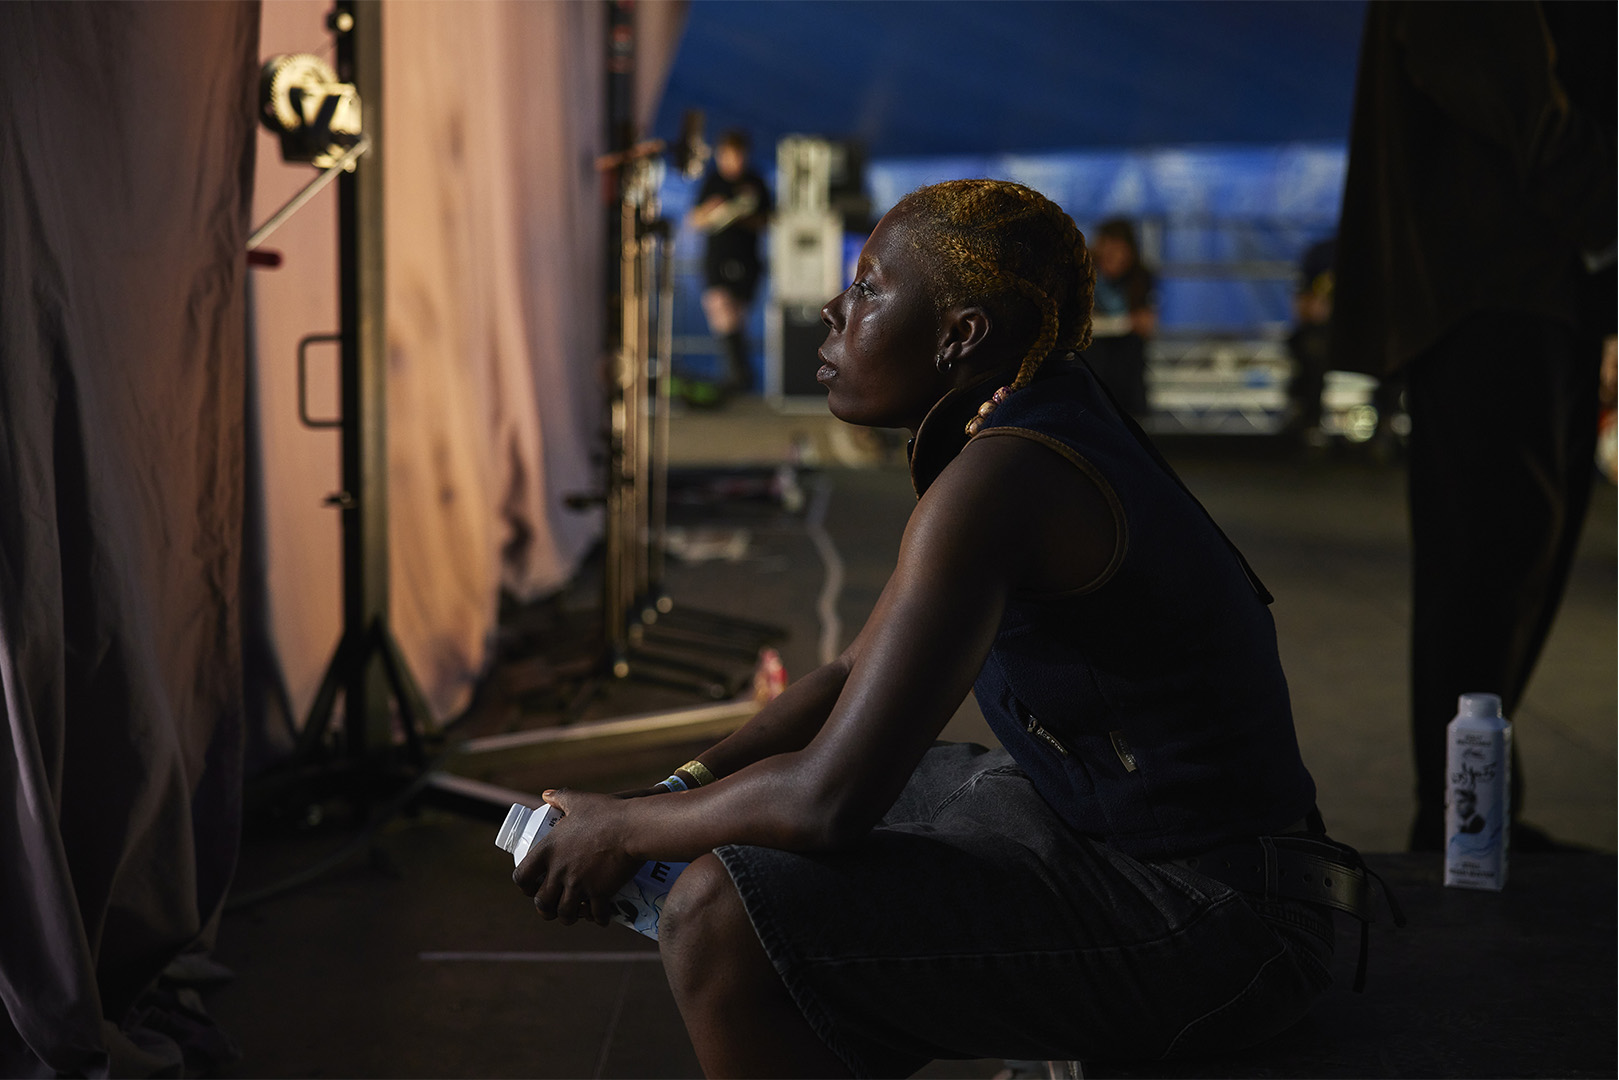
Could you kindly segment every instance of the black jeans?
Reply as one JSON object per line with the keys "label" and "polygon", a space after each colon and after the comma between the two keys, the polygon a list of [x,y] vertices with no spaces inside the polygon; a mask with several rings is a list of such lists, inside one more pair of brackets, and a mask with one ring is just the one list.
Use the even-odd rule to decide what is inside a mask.
{"label": "black jeans", "polygon": [[935,1058],[1140,1059],[1228,1050],[1253,1045],[1295,1022],[1330,982],[1333,930],[1330,911],[1295,901],[1262,902],[1180,866],[1140,861],[1074,832],[1051,810],[1004,750],[943,743],[928,752],[882,824],[854,849],[816,856],[741,845],[718,848],[765,950],[810,1025],[857,1076],[905,1076]]}

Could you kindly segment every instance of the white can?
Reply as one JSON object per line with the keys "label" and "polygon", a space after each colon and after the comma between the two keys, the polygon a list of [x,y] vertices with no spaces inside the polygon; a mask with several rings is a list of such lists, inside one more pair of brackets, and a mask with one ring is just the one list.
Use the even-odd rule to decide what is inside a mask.
{"label": "white can", "polygon": [[[613,919],[657,941],[659,924],[665,901],[674,881],[689,863],[653,860],[644,864],[632,879],[615,894]],[[561,811],[547,804],[536,810],[514,803],[497,835],[496,846],[512,854],[515,864],[520,864],[530,848],[562,817]]]}
{"label": "white can", "polygon": [[1501,713],[1500,697],[1487,693],[1470,693],[1459,696],[1458,714],[1448,725],[1446,812],[1445,885],[1498,891],[1504,887],[1508,870],[1512,725]]}

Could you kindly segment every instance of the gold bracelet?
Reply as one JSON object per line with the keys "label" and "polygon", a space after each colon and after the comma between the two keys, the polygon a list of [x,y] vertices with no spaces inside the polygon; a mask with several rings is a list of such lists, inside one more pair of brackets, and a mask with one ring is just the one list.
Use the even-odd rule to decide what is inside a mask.
{"label": "gold bracelet", "polygon": [[719,778],[706,766],[698,760],[693,759],[678,768],[675,772],[684,772],[693,778],[697,786],[703,786],[715,781]]}

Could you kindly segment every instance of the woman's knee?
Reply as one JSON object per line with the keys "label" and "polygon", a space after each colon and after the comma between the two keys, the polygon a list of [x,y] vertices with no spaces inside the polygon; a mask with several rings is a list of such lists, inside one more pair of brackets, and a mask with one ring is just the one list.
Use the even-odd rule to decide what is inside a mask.
{"label": "woman's knee", "polygon": [[677,879],[666,899],[660,922],[660,944],[666,952],[671,944],[678,949],[688,944],[711,943],[714,937],[735,930],[738,915],[746,924],[746,914],[729,874],[717,856],[709,853],[690,863]]}
{"label": "woman's knee", "polygon": [[660,950],[672,982],[678,986],[692,977],[698,969],[711,971],[718,965],[726,966],[741,954],[759,949],[746,910],[725,867],[712,852],[692,862],[680,875],[667,897],[659,924]]}

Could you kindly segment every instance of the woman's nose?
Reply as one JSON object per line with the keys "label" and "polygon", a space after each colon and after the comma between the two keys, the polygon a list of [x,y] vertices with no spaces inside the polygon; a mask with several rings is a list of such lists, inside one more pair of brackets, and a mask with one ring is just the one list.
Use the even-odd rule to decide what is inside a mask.
{"label": "woman's nose", "polygon": [[821,320],[828,328],[837,329],[834,314],[835,309],[842,299],[846,292],[841,293],[831,299],[820,310]]}

